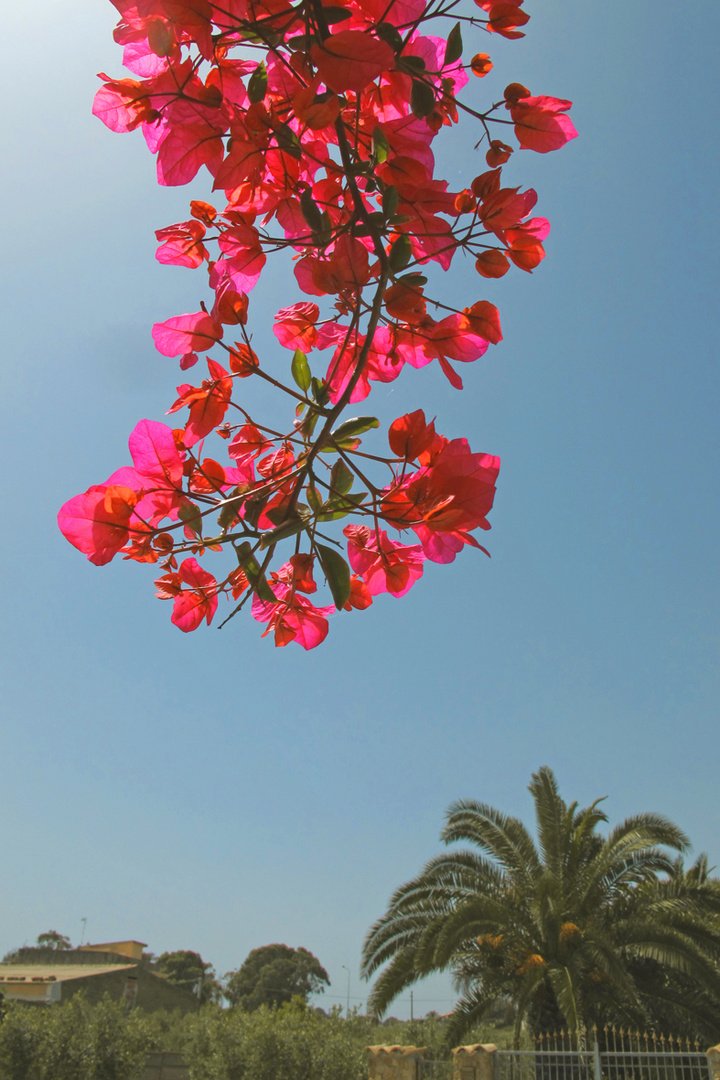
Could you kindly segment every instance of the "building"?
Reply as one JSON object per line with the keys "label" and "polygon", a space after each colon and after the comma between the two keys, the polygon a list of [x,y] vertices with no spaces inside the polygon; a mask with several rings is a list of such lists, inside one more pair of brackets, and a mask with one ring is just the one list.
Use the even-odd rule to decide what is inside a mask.
{"label": "building", "polygon": [[17,950],[11,963],[0,963],[0,991],[6,1000],[45,1005],[67,1000],[79,991],[83,991],[89,1002],[98,1002],[106,993],[114,1000],[125,1002],[129,1010],[137,1005],[147,1011],[180,1009],[184,1013],[198,1009],[197,1000],[187,989],[173,985],[142,962],[144,943],[133,941],[121,941],[82,946],[76,949],[61,950],[30,948]]}

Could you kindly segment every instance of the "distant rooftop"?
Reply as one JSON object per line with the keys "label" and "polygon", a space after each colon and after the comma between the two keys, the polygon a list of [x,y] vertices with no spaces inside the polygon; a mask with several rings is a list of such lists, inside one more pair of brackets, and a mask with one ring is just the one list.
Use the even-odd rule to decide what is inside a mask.
{"label": "distant rooftop", "polygon": [[0,964],[0,983],[47,982],[64,981],[126,970],[135,969],[135,964],[90,964],[86,963],[70,964],[60,962],[56,965],[44,963],[40,964]]}
{"label": "distant rooftop", "polygon": [[122,941],[83,945],[78,947],[78,951],[112,953],[138,961],[141,959],[143,951],[148,944],[133,940]]}

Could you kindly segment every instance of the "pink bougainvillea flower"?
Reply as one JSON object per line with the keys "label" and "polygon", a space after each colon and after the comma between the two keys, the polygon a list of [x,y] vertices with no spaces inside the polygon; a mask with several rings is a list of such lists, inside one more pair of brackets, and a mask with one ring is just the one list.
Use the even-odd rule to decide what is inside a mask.
{"label": "pink bougainvillea flower", "polygon": [[283,309],[275,315],[275,324],[273,328],[276,337],[283,347],[294,349],[300,349],[305,352],[311,351],[318,339],[318,331],[315,325],[319,316],[319,308],[315,303],[302,302]]}
{"label": "pink bougainvillea flower", "polygon": [[[92,111],[107,127],[116,132],[123,133],[131,131],[152,117],[153,111],[147,87],[137,81],[128,79],[108,81],[96,93]],[[108,75],[100,74],[100,78],[109,79]]]}
{"label": "pink bougainvillea flower", "polygon": [[313,45],[310,52],[311,58],[327,87],[339,94],[349,90],[360,92],[384,72],[395,68],[395,54],[387,43],[367,33],[356,30],[344,30],[330,35],[321,43]]}
{"label": "pink bougainvillea flower", "polygon": [[382,507],[383,518],[399,529],[412,528],[421,541],[424,554],[434,562],[451,562],[465,543],[480,546],[467,534],[475,528],[490,529],[487,516],[493,504],[500,459],[492,455],[472,453],[465,439],[448,440],[437,435],[433,446],[420,455],[421,470],[386,489]]}
{"label": "pink bougainvillea flower", "polygon": [[155,255],[160,263],[194,268],[200,266],[204,260],[208,258],[208,253],[202,241],[206,231],[205,226],[201,221],[191,219],[156,231],[156,239],[162,243]]}
{"label": "pink bougainvillea flower", "polygon": [[153,326],[152,335],[156,348],[162,355],[170,357],[209,350],[223,335],[222,326],[203,310],[173,317],[161,323],[157,323]]}
{"label": "pink bougainvillea flower", "polygon": [[128,527],[138,498],[137,492],[126,486],[110,484],[94,486],[65,503],[58,515],[58,524],[66,539],[87,556],[92,563],[99,566],[108,563],[127,542],[129,535]]}
{"label": "pink bougainvillea flower", "polygon": [[422,409],[396,419],[390,426],[388,436],[389,445],[394,454],[407,461],[412,461],[432,445],[435,435],[434,422],[426,423],[425,415]]}
{"label": "pink bougainvillea flower", "polygon": [[578,133],[569,117],[564,115],[572,105],[571,101],[545,96],[526,96],[506,105],[509,110],[515,126],[514,131],[521,147],[543,153],[559,149],[569,141],[577,137]]}
{"label": "pink bougainvillea flower", "polygon": [[[190,632],[196,629],[204,618],[209,626],[217,609],[217,583],[213,575],[202,569],[194,558],[188,558],[181,563],[176,573],[172,572],[156,580],[157,596],[162,599],[173,599],[172,623],[184,632]],[[184,584],[190,588],[183,588]]]}
{"label": "pink bougainvillea flower", "polygon": [[[258,230],[251,226],[238,224],[222,232],[219,241],[219,246],[225,257],[221,261],[223,271],[229,276],[238,292],[247,293],[256,285],[266,261],[266,257],[259,242]],[[220,271],[220,265],[216,264],[216,273]]]}
{"label": "pink bougainvillea flower", "polygon": [[287,563],[276,573],[270,576],[269,583],[277,598],[275,603],[262,600],[256,593],[252,602],[252,615],[258,622],[269,623],[262,637],[274,631],[275,645],[281,647],[294,640],[306,650],[314,648],[324,640],[329,630],[328,616],[336,611],[335,606],[317,607],[296,591],[297,587],[287,583],[295,578],[295,569],[291,563]]}
{"label": "pink bougainvillea flower", "polygon": [[186,406],[190,407],[190,415],[185,428],[184,442],[189,448],[206,436],[221,423],[232,397],[232,379],[226,369],[215,361],[207,359],[210,378],[204,381],[200,388],[185,384],[177,388],[179,397],[167,412],[170,414]]}
{"label": "pink bougainvillea flower", "polygon": [[423,574],[423,563],[426,557],[420,545],[408,546],[391,540],[383,529],[378,532],[365,526],[349,525],[343,531],[348,541],[348,558],[353,571],[361,576],[371,596],[386,592],[397,597],[403,596]]}

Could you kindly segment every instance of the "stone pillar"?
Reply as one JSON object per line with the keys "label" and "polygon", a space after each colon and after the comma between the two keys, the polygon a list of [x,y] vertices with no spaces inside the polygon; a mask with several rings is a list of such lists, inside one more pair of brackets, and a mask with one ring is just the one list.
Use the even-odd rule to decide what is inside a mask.
{"label": "stone pillar", "polygon": [[368,1074],[369,1080],[422,1080],[422,1066],[426,1049],[412,1046],[388,1045],[367,1046],[365,1050],[368,1055]]}
{"label": "stone pillar", "polygon": [[454,1066],[453,1073],[453,1080],[495,1080],[495,1070],[497,1046],[493,1044],[473,1044],[456,1048],[452,1050]]}
{"label": "stone pillar", "polygon": [[711,1074],[714,1080],[720,1080],[720,1045],[710,1048],[707,1052],[707,1056]]}

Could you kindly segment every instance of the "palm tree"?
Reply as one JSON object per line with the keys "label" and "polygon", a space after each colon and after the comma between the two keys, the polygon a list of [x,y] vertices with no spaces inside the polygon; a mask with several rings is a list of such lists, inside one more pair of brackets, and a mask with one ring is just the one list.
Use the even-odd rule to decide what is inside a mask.
{"label": "palm tree", "polygon": [[681,1017],[686,987],[692,986],[702,1015],[703,1035],[720,1036],[720,890],[702,859],[688,872],[673,854],[686,851],[690,842],[678,826],[660,815],[645,813],[626,819],[604,837],[597,828],[608,820],[598,800],[584,810],[562,801],[553,772],[545,766],[533,775],[529,788],[535,803],[538,845],[520,821],[484,804],[466,800],[451,805],[441,837],[447,844],[469,840],[479,851],[457,850],[435,857],[418,876],[395,891],[386,914],[370,928],[363,950],[363,975],[368,978],[385,965],[371,992],[368,1005],[379,1016],[399,993],[429,973],[448,969],[461,996],[451,1022],[449,1038],[457,1038],[485,1014],[499,996],[510,997],[516,1009],[515,1043],[525,1022],[536,1032],[566,1026],[576,1032],[594,1023],[652,1024],[657,1017]]}

